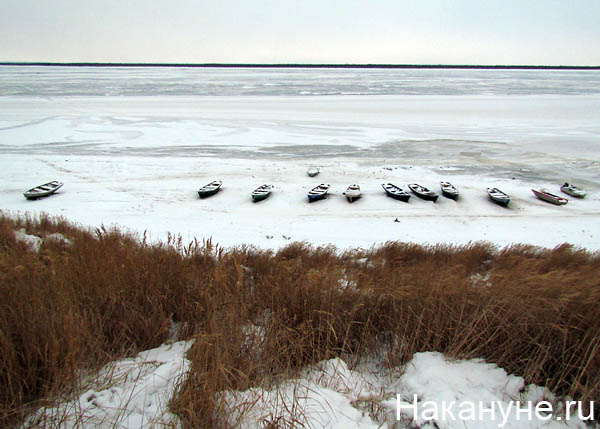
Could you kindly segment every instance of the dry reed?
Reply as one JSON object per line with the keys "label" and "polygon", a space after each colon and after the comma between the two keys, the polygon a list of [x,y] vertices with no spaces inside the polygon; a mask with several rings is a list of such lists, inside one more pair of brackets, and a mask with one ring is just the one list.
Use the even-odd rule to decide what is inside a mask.
{"label": "dry reed", "polygon": [[[103,227],[91,232],[47,216],[16,218],[0,215],[0,347],[3,354],[0,369],[0,425],[17,424],[35,407],[70,390],[82,369],[93,370],[114,359],[159,345],[170,338],[169,327],[178,323],[180,339],[196,339],[188,355],[193,364],[189,376],[170,405],[188,427],[212,427],[222,425],[220,392],[272,385],[297,373],[303,366],[344,354],[358,358],[377,353],[390,366],[402,365],[419,351],[437,351],[459,358],[480,357],[528,380],[582,401],[600,400],[600,255],[564,244],[552,250],[518,244],[501,250],[487,243],[473,243],[463,246],[426,246],[392,242],[367,250],[354,250],[343,253],[332,247],[316,247],[296,242],[276,252],[246,246],[225,250],[208,241],[183,244],[180,237],[170,237],[166,243],[148,244],[145,239]],[[55,232],[63,234],[71,243],[45,239],[39,252],[33,252],[15,239],[15,229],[43,237]]]}

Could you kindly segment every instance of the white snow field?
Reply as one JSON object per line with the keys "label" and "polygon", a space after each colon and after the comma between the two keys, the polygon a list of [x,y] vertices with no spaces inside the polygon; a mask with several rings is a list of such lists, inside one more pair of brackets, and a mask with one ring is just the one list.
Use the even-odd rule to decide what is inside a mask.
{"label": "white snow field", "polygon": [[[503,246],[516,242],[551,247],[566,242],[592,250],[600,250],[600,71],[596,71],[203,69],[0,67],[0,211],[15,215],[49,213],[91,227],[115,225],[140,234],[146,231],[153,240],[166,240],[168,233],[181,234],[185,241],[211,238],[222,247],[244,244],[276,249],[296,240],[345,248],[368,247],[391,240],[461,244],[482,239]],[[505,405],[518,400],[553,399],[551,394],[536,387],[523,388],[523,380],[481,361],[447,362],[439,354],[418,354],[402,373],[375,375],[371,366],[350,370],[342,360],[325,362],[275,392],[262,391],[239,425],[253,428],[271,417],[287,418],[291,397],[302,398],[306,427],[417,427],[462,428],[500,427],[501,418],[471,421],[437,419],[435,423],[403,416],[396,422],[397,394],[406,402],[416,393],[422,401],[497,401]],[[112,388],[94,387],[75,401],[45,415],[68,415],[68,425],[86,420],[105,427],[152,427],[152,422],[177,424],[165,407],[174,385],[159,377],[178,375],[187,367],[183,355],[186,343],[147,352],[132,360],[134,381],[125,373]],[[458,202],[441,197],[434,204],[412,196],[407,204],[386,197],[380,184],[390,182],[404,187],[413,181],[439,192],[439,181],[450,180],[461,192]],[[530,189],[545,188],[557,195],[564,180],[584,188],[589,195],[559,207],[536,199]],[[510,414],[505,427],[584,427],[579,420],[530,421]],[[24,199],[22,192],[53,179],[65,182],[57,194],[34,201]],[[496,186],[513,197],[507,209],[489,202],[485,188]],[[332,185],[327,199],[309,204],[305,193],[320,182]],[[223,189],[211,198],[199,199],[197,189],[218,178],[223,181]],[[266,201],[252,203],[251,190],[265,183],[275,186],[272,195]],[[341,194],[352,183],[360,184],[364,197],[350,205]],[[234,420],[235,399],[250,399],[255,392],[223,392],[230,395]],[[311,179],[305,173],[309,165],[319,165],[321,174]],[[119,374],[125,363],[115,363]]]}

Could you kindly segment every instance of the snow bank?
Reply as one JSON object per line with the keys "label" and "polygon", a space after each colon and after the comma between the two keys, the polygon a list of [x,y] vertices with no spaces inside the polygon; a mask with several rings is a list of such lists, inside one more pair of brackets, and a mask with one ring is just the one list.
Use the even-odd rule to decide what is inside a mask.
{"label": "snow bank", "polygon": [[[407,428],[471,429],[504,427],[511,428],[586,428],[574,409],[567,420],[562,402],[546,389],[535,385],[525,385],[523,378],[508,374],[502,368],[479,359],[463,360],[449,360],[439,353],[416,353],[403,368],[385,369],[375,359],[366,359],[352,369],[340,358],[323,361],[302,371],[298,378],[285,381],[271,389],[255,388],[244,391],[228,391],[220,393],[225,405],[222,423],[227,426],[251,429],[271,424],[284,427],[337,428]],[[40,410],[27,423],[42,425],[59,425],[66,428],[84,427],[148,428],[166,425],[180,426],[178,419],[168,411],[168,405],[177,385],[189,370],[190,362],[183,356],[193,343],[182,341],[140,353],[137,357],[116,362],[103,368],[94,380],[95,385],[73,400]],[[552,415],[536,417],[535,406],[541,401],[548,401],[556,412]],[[474,413],[461,412],[473,403]],[[495,410],[479,413],[479,408]],[[517,412],[517,400],[522,411]]]}
{"label": "snow bank", "polygon": [[71,245],[71,240],[70,240],[63,235],[59,233],[53,233],[45,236],[44,239],[45,240],[53,241],[59,243],[67,245]]}
{"label": "snow bank", "polygon": [[[584,428],[585,424],[573,413],[568,421],[560,412],[551,418],[537,418],[533,410],[540,400],[550,400],[557,411],[561,405],[550,392],[536,385],[525,386],[523,378],[507,374],[503,369],[479,359],[451,361],[438,353],[418,353],[402,370],[386,371],[372,361],[364,363],[351,370],[341,358],[324,361],[306,370],[300,378],[287,381],[270,390],[256,388],[241,392],[224,392],[224,398],[228,407],[227,424],[247,428],[254,428],[269,423],[304,425],[311,428],[374,428],[427,427],[444,429],[465,428]],[[458,411],[472,403],[477,408],[473,418],[466,413],[459,415]],[[496,407],[495,412],[484,412],[479,416],[479,406],[486,408]],[[415,394],[418,399],[417,415],[413,415],[413,400]],[[444,404],[452,405],[450,413],[442,413]],[[438,407],[437,415],[432,418],[431,411],[434,406]],[[521,402],[521,413],[516,412],[516,402]],[[526,412],[527,406],[531,407],[531,420]],[[423,417],[427,408],[431,415]],[[500,409],[513,411],[502,414]]]}
{"label": "snow bank", "polygon": [[17,231],[14,231],[15,235],[15,239],[19,242],[25,243],[28,249],[33,252],[39,252],[39,251],[44,240],[53,241],[67,245],[71,245],[71,241],[63,235],[59,233],[46,234],[43,238],[37,235],[27,234],[25,229],[23,228]]}
{"label": "snow bank", "polygon": [[35,252],[39,252],[41,246],[43,241],[41,237],[33,235],[27,234],[24,228],[21,229],[15,232],[15,239],[19,242],[25,243],[25,244],[29,250]]}
{"label": "snow bank", "polygon": [[168,405],[177,385],[188,371],[190,363],[184,356],[191,345],[191,341],[182,341],[139,353],[137,357],[116,362],[109,365],[102,369],[93,382],[95,386],[86,391],[75,400],[59,404],[54,407],[40,410],[30,421],[45,426],[58,424],[63,428],[87,427],[110,428],[149,428],[167,425],[178,426],[178,419],[168,411]]}

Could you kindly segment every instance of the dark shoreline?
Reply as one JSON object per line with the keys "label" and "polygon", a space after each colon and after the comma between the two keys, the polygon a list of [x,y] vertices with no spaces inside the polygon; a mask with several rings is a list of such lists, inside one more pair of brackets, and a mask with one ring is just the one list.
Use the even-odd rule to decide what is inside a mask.
{"label": "dark shoreline", "polygon": [[66,67],[159,67],[182,68],[280,68],[345,69],[479,69],[502,70],[600,70],[600,66],[532,65],[493,65],[415,64],[330,64],[326,63],[318,64],[291,63],[287,64],[277,63],[223,63],[123,63],[101,62],[0,62],[0,66],[43,66]]}

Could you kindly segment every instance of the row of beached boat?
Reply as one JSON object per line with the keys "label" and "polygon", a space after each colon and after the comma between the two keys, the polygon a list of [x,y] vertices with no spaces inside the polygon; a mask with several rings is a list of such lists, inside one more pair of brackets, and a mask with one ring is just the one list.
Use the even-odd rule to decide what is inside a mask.
{"label": "row of beached boat", "polygon": [[[401,187],[391,183],[383,183],[382,187],[387,196],[407,203],[411,195]],[[434,202],[438,200],[439,194],[417,183],[412,183],[407,185],[412,193],[422,199]],[[531,189],[535,196],[544,201],[558,205],[563,205],[567,203],[567,199],[553,194],[545,190],[539,190]],[[326,198],[331,185],[322,183],[310,190],[307,194],[308,202],[312,202]],[[494,202],[507,207],[511,200],[509,195],[497,188],[487,188],[488,197]],[[222,181],[216,180],[204,186],[198,190],[199,198],[205,198],[214,195],[219,191],[222,185]],[[459,190],[449,182],[443,180],[440,184],[441,194],[446,198],[457,200],[459,196]],[[251,193],[251,197],[254,202],[261,201],[269,197],[273,188],[272,185],[265,184],[257,188]],[[352,183],[343,194],[351,204],[362,196],[360,185]],[[560,189],[565,193],[575,197],[582,198],[586,195],[582,189],[565,182]]]}
{"label": "row of beached boat", "polygon": [[[26,191],[23,195],[28,199],[35,199],[50,195],[54,193],[63,186],[62,182],[52,181]],[[407,203],[411,195],[401,187],[391,183],[383,183],[382,187],[387,196]],[[438,198],[439,194],[417,183],[412,183],[407,185],[411,192],[422,199],[435,202]],[[567,199],[551,193],[544,189],[539,190],[531,189],[535,196],[541,200],[557,205],[567,204]],[[497,188],[487,188],[488,197],[494,202],[507,207],[511,200],[509,195]],[[315,201],[326,198],[330,185],[322,183],[310,190],[307,195],[309,203]],[[222,180],[216,180],[198,189],[199,198],[205,198],[216,194],[222,188]],[[264,184],[255,189],[251,194],[251,198],[255,202],[261,201],[269,197],[273,189],[272,185]],[[444,197],[456,200],[459,196],[459,190],[449,182],[443,180],[440,184],[441,193]],[[560,188],[564,193],[577,198],[583,198],[586,194],[581,188],[565,182]],[[351,204],[362,196],[360,186],[352,183],[343,194]]]}
{"label": "row of beached boat", "polygon": [[[539,199],[546,202],[557,205],[564,205],[568,203],[568,199],[552,193],[544,189],[537,190],[535,189],[531,189],[534,195]],[[497,188],[488,188],[488,194],[491,200],[498,204],[505,206],[509,205],[511,197]],[[565,182],[560,187],[561,191],[571,196],[578,198],[584,198],[586,195],[585,191],[578,187],[567,182]]]}

